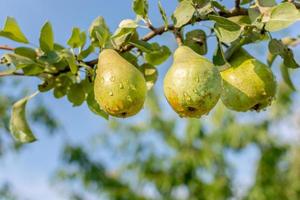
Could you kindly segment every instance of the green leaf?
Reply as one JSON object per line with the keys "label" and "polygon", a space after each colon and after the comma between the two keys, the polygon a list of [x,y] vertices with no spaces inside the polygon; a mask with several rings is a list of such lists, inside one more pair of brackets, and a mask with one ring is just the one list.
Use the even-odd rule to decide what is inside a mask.
{"label": "green leaf", "polygon": [[23,71],[25,75],[31,75],[29,76],[37,75],[41,74],[44,70],[43,66],[38,64],[32,64],[30,65],[25,66],[27,67],[22,68]]}
{"label": "green leaf", "polygon": [[12,64],[17,68],[15,69],[20,69],[25,67],[29,65],[35,64],[36,63],[32,60],[26,57],[15,54],[5,54],[4,57],[8,62],[8,63]]}
{"label": "green leaf", "polygon": [[276,1],[274,0],[257,0],[257,4],[262,7],[272,7],[276,5]]}
{"label": "green leaf", "polygon": [[91,44],[88,48],[80,52],[78,56],[78,59],[81,60],[85,59],[87,57],[92,53],[93,53],[95,48],[94,48]]}
{"label": "green leaf", "polygon": [[53,91],[53,94],[55,98],[61,98],[66,95],[69,88],[69,87],[72,83],[71,79],[66,75],[60,75],[59,77],[55,78],[55,87]]}
{"label": "green leaf", "polygon": [[81,47],[81,48],[85,45],[86,41],[86,36],[85,32],[80,32],[80,29],[76,27],[74,28],[73,28],[71,37],[69,39],[67,43],[70,47],[75,48]]}
{"label": "green leaf", "polygon": [[161,64],[168,59],[171,54],[171,52],[167,46],[159,46],[159,44],[155,43],[151,43],[153,51],[150,53],[146,53],[145,58],[146,61],[150,64],[155,65],[159,65]]}
{"label": "green leaf", "polygon": [[140,50],[146,53],[150,53],[152,52],[152,48],[151,44],[150,44],[147,42],[140,40],[132,40],[134,41],[130,41],[129,44],[131,44],[136,47]]}
{"label": "green leaf", "polygon": [[52,89],[53,89],[53,88],[55,85],[55,81],[54,77],[50,76],[52,77],[47,77],[49,78],[45,79],[43,83],[38,85],[38,90],[41,92],[46,92]]}
{"label": "green leaf", "polygon": [[195,8],[194,8],[192,0],[184,0],[186,1],[181,1],[177,7],[173,14],[174,23],[176,28],[179,28],[188,23],[192,18],[195,12]]}
{"label": "green leaf", "polygon": [[108,27],[103,17],[99,16],[94,20],[90,26],[89,31],[89,35],[93,44],[94,45],[98,46],[101,48],[105,47],[108,42],[111,35]]}
{"label": "green leaf", "polygon": [[54,64],[60,62],[62,58],[60,54],[57,52],[53,51],[49,51],[47,52],[38,58],[38,61],[44,63],[50,64]]}
{"label": "green leaf", "polygon": [[26,44],[29,43],[29,42],[25,36],[22,32],[18,24],[15,19],[11,17],[7,17],[6,20],[3,30],[0,31],[0,36],[8,38],[17,42],[26,43]]}
{"label": "green leaf", "polygon": [[121,21],[119,25],[119,28],[132,28],[134,29],[138,27],[138,26],[137,22],[131,19],[125,19]]}
{"label": "green leaf", "polygon": [[270,67],[271,67],[278,55],[275,55],[269,52],[268,53],[267,58],[267,62]]}
{"label": "green leaf", "polygon": [[207,48],[206,33],[202,30],[195,30],[188,32],[186,35],[186,39],[184,40],[184,44],[188,46],[192,49],[197,53],[203,55],[205,55],[207,52]]}
{"label": "green leaf", "polygon": [[40,33],[40,38],[39,40],[40,44],[40,48],[45,52],[52,51],[54,48],[54,36],[51,23],[50,22],[46,22],[43,26]]}
{"label": "green leaf", "polygon": [[37,54],[35,50],[31,48],[25,47],[19,47],[14,50],[15,54],[19,54],[18,55],[26,57],[30,59],[35,60],[37,56]]}
{"label": "green leaf", "polygon": [[26,105],[28,101],[29,100],[34,97],[37,93],[36,93],[32,95],[24,98],[20,100],[13,105],[12,110],[10,121],[10,131],[15,140],[22,143],[28,143],[36,141],[36,139],[31,130],[26,119]]}
{"label": "green leaf", "polygon": [[67,62],[69,66],[72,73],[75,74],[77,73],[78,69],[77,61],[76,60],[75,55],[71,52],[68,50],[66,49],[60,53],[60,57],[61,55]]}
{"label": "green leaf", "polygon": [[120,55],[129,62],[135,66],[138,67],[138,60],[137,56],[136,56],[130,52],[122,52]]}
{"label": "green leaf", "polygon": [[133,2],[132,7],[135,13],[145,19],[147,18],[148,12],[148,1],[146,0],[133,0]]}
{"label": "green leaf", "polygon": [[121,28],[119,27],[116,31],[112,37],[112,41],[115,48],[118,49],[123,45],[127,43],[136,33],[136,29],[134,28]]}
{"label": "green leaf", "polygon": [[286,2],[287,3],[282,3],[272,8],[271,12],[269,17],[263,19],[263,22],[266,22],[265,29],[272,32],[274,31],[278,31],[288,27],[300,19],[300,14],[294,4]]}
{"label": "green leaf", "polygon": [[230,20],[220,16],[210,15],[209,14],[209,19],[215,21],[216,23],[214,29],[216,33],[216,34],[220,41],[227,43],[233,42],[235,40],[239,37],[242,31],[241,26]]}
{"label": "green leaf", "polygon": [[142,72],[144,76],[146,81],[147,89],[149,90],[153,87],[157,80],[158,75],[158,71],[157,70],[154,66],[147,63],[144,64],[139,68],[141,72]]}
{"label": "green leaf", "polygon": [[274,39],[272,39],[269,43],[268,48],[269,46],[269,52],[274,55],[280,55],[283,59],[284,61],[284,65],[289,68],[296,68],[300,67],[299,65],[294,58],[294,55],[292,50],[280,40]]}
{"label": "green leaf", "polygon": [[158,5],[158,7],[162,18],[164,23],[165,28],[167,29],[168,27],[168,22],[169,24],[168,19],[166,13],[163,7],[162,6],[161,2],[159,0]]}
{"label": "green leaf", "polygon": [[286,47],[281,41],[276,39],[271,39],[273,40],[270,40],[268,47],[271,54],[277,55],[284,54],[285,52]]}
{"label": "green leaf", "polygon": [[79,83],[74,83],[76,84],[71,85],[67,93],[68,100],[72,103],[73,103],[73,106],[79,106],[85,101],[86,95],[83,84]]}
{"label": "green leaf", "polygon": [[214,65],[219,66],[224,66],[227,62],[221,43],[218,40],[218,44],[216,49],[213,55],[213,61]]}
{"label": "green leaf", "polygon": [[296,89],[291,79],[290,75],[289,70],[284,64],[283,62],[280,66],[280,68],[281,74],[285,83],[294,91],[296,91]]}
{"label": "green leaf", "polygon": [[87,104],[89,109],[95,114],[100,116],[106,119],[107,120],[109,119],[109,115],[102,110],[99,105],[96,101],[94,95],[94,91],[91,91],[88,95],[86,101]]}

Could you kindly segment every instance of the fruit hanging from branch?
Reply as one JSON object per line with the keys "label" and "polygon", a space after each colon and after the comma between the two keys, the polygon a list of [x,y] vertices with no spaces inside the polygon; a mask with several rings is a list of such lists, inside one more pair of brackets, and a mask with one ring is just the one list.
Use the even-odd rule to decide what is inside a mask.
{"label": "fruit hanging from branch", "polygon": [[271,104],[275,97],[276,91],[276,82],[275,77],[270,68],[250,55],[243,49],[238,49],[232,56],[229,60],[231,67],[228,69],[221,72],[221,74],[223,81],[223,88],[221,98],[224,105],[228,108],[237,111],[243,111],[243,112],[251,110],[259,111],[265,108]]}
{"label": "fruit hanging from branch", "polygon": [[193,51],[193,50],[186,46],[181,46],[175,51],[173,64],[167,73],[164,80],[164,93],[169,103],[175,111],[182,117],[200,117],[205,114],[208,114],[211,109],[215,106],[219,99],[221,94],[221,77],[218,70],[209,60]]}
{"label": "fruit hanging from branch", "polygon": [[142,108],[146,97],[147,89],[145,79],[141,72],[134,66],[118,54],[115,50],[110,49],[106,49],[100,52],[94,87],[95,98],[103,110],[112,116],[125,118],[126,117],[132,116],[139,112]]}

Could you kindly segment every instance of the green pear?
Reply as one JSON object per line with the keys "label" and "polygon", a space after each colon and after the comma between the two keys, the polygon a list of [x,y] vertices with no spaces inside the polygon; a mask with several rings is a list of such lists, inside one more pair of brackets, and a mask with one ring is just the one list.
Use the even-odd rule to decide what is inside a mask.
{"label": "green pear", "polygon": [[100,53],[94,86],[95,98],[98,103],[103,110],[112,116],[124,118],[127,117],[132,116],[139,112],[143,107],[146,96],[147,90],[145,78],[139,70],[121,56],[114,50],[110,49],[105,49]]}
{"label": "green pear", "polygon": [[173,64],[168,71],[164,80],[164,93],[169,103],[176,113],[177,112],[181,117],[193,117],[197,118],[209,113],[209,112],[217,103],[221,95],[222,83],[220,74],[217,68],[206,58],[196,53],[190,48],[186,46],[181,46],[175,51]]}
{"label": "green pear", "polygon": [[232,110],[244,112],[250,110],[254,110],[259,111],[265,108],[270,105],[275,96],[276,92],[276,82],[275,77],[269,67],[261,62],[254,58],[243,49],[239,49],[232,55],[229,62],[232,66],[228,69],[221,72],[221,75],[223,79],[223,91],[221,97],[223,104],[228,108]]}

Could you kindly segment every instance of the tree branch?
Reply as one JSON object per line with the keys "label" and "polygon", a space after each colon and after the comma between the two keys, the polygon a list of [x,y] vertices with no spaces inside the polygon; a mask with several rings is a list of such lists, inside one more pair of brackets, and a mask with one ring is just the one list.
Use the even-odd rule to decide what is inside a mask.
{"label": "tree branch", "polygon": [[[171,31],[172,31],[176,28],[175,27],[173,24],[169,24],[167,27],[163,26],[156,28],[151,25],[153,27],[149,28],[152,30],[147,34],[145,35],[140,39],[143,41],[148,41],[150,40],[156,36],[161,35],[166,32]],[[219,14],[221,16],[226,17],[230,17],[242,15],[248,15],[248,10],[246,9],[241,8],[239,9],[233,9],[232,11],[224,12],[220,11]],[[135,47],[132,45],[128,45],[121,49],[120,52],[124,52],[129,51]],[[97,64],[98,60],[99,59],[95,59],[90,61],[84,63],[92,67]],[[198,22],[209,20],[210,19],[200,19],[200,18],[195,21]],[[191,21],[184,25],[185,26],[189,25],[195,22],[193,21]]]}
{"label": "tree branch", "polygon": [[240,0],[235,0],[235,7],[236,9],[240,9]]}
{"label": "tree branch", "polygon": [[0,72],[0,77],[13,76],[25,76],[25,74],[24,73],[16,72]]}
{"label": "tree branch", "polygon": [[0,50],[14,51],[16,49],[13,47],[11,47],[7,45],[0,45]]}

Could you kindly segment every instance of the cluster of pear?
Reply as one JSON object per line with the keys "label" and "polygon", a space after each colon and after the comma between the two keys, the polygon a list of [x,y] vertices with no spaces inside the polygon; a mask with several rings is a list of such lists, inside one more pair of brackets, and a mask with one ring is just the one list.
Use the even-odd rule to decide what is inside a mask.
{"label": "cluster of pear", "polygon": [[[174,61],[166,75],[164,81],[164,92],[167,100],[175,112],[182,117],[200,117],[209,113],[216,104],[220,98],[225,106],[229,109],[237,111],[261,110],[271,104],[276,92],[276,82],[275,77],[269,67],[254,58],[242,49],[235,52],[231,57],[229,61],[231,67],[221,72],[209,60],[193,51],[192,49],[186,46],[181,46],[174,52]],[[143,107],[147,92],[146,82],[142,73],[134,66],[118,54],[115,50],[109,49],[105,49],[100,53],[94,86],[95,97],[101,108],[106,112],[112,116],[125,118],[134,115],[140,111]]]}

